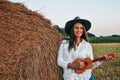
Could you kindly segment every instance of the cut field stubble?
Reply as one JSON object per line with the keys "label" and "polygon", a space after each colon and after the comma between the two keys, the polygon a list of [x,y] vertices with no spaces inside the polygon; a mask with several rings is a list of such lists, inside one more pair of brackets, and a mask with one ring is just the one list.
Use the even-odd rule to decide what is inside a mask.
{"label": "cut field stubble", "polygon": [[120,71],[120,43],[100,43],[98,44],[92,44],[93,48],[93,50],[95,58],[96,58],[109,53],[114,53],[115,54],[115,58],[113,60],[107,61],[106,61],[102,64],[101,65],[101,66],[93,70],[93,74],[94,74],[96,80],[120,80],[120,73],[119,75]]}

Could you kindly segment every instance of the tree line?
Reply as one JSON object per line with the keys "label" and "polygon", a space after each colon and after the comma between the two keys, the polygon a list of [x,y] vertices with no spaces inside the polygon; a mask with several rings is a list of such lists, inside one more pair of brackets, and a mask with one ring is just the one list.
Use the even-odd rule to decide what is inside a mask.
{"label": "tree line", "polygon": [[[93,43],[119,43],[120,41],[120,35],[114,34],[116,35],[106,36],[101,36],[99,37],[95,36],[95,34],[87,32],[89,39],[90,42]],[[66,33],[64,29],[65,28],[61,28],[57,25],[53,25],[54,28],[61,34],[62,34],[63,37],[69,38],[69,37]]]}

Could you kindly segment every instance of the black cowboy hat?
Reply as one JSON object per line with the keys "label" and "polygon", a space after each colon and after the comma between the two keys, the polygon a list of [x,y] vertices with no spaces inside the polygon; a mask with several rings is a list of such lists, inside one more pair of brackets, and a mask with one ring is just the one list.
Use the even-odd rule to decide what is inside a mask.
{"label": "black cowboy hat", "polygon": [[69,36],[71,28],[73,27],[76,22],[79,22],[83,24],[87,32],[89,30],[91,26],[91,22],[85,19],[81,19],[78,17],[76,17],[72,20],[68,21],[65,25],[65,31]]}

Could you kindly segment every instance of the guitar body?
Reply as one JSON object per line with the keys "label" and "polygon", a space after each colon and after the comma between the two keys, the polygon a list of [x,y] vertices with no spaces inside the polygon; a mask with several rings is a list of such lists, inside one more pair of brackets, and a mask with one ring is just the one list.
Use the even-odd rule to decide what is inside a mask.
{"label": "guitar body", "polygon": [[113,58],[114,58],[114,54],[112,53],[110,54],[108,54],[101,57],[97,58],[93,60],[92,60],[89,58],[85,58],[84,60],[80,59],[79,58],[74,60],[73,63],[78,62],[78,63],[83,62],[85,63],[85,66],[82,68],[78,68],[73,70],[78,74],[79,74],[83,73],[86,69],[91,69],[93,65],[93,62],[101,61],[106,60],[106,57],[108,61],[109,60]]}
{"label": "guitar body", "polygon": [[77,62],[84,62],[85,63],[85,67],[83,68],[79,68],[75,69],[75,72],[79,74],[82,73],[87,69],[93,68],[92,67],[92,60],[89,58],[85,58],[84,60],[78,59],[77,59],[72,63]]}

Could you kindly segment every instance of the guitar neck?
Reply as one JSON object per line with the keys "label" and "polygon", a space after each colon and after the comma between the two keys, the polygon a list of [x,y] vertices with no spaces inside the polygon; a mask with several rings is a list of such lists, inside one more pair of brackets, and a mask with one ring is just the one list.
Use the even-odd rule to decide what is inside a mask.
{"label": "guitar neck", "polygon": [[101,61],[106,59],[104,55],[103,57],[97,58],[96,57],[93,61],[92,59],[92,62]]}

